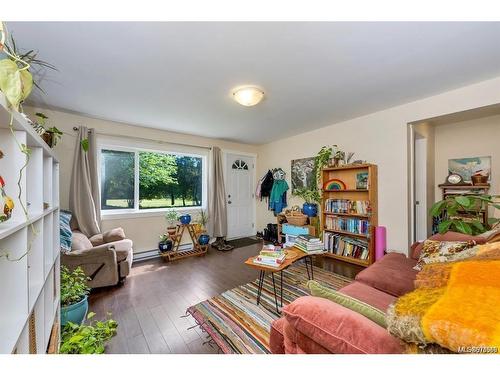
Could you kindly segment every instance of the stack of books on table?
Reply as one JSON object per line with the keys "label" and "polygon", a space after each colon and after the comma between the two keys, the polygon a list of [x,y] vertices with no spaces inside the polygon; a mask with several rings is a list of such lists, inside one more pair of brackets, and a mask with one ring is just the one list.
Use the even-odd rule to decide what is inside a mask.
{"label": "stack of books on table", "polygon": [[280,267],[284,261],[286,257],[285,253],[281,247],[272,245],[264,245],[263,249],[262,249],[257,257],[252,261],[256,264],[272,267]]}
{"label": "stack of books on table", "polygon": [[324,246],[323,242],[319,238],[309,235],[299,235],[295,243],[295,247],[309,254],[318,254],[324,252]]}

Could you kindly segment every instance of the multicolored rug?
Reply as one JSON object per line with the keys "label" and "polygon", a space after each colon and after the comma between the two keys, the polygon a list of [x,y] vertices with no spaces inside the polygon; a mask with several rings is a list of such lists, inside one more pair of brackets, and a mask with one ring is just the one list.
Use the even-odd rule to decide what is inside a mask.
{"label": "multicolored rug", "polygon": [[[266,274],[259,306],[256,303],[258,280],[235,288],[188,308],[188,312],[192,315],[202,328],[220,348],[223,353],[231,354],[238,353],[246,354],[263,353],[269,353],[269,335],[271,323],[279,317],[275,309],[275,304],[272,280],[270,274]],[[305,265],[296,264],[283,271],[283,306],[287,305],[299,297],[309,295],[309,291],[306,285],[308,279]],[[324,285],[334,289],[339,289],[350,283],[350,279],[314,266],[314,279]],[[279,274],[275,274],[276,288],[279,289]]]}

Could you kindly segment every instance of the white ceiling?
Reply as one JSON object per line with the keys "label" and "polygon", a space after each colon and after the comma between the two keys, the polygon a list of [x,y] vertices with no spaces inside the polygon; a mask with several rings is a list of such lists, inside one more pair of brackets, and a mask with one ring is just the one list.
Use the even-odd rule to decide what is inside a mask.
{"label": "white ceiling", "polygon": [[[101,118],[168,130],[248,143],[264,143],[407,102],[500,75],[500,23],[181,23],[62,23],[12,22],[7,25],[21,47],[38,49],[41,58],[56,65],[60,73],[50,72],[42,82],[47,96],[38,94],[31,99],[34,104],[64,109]],[[236,104],[231,98],[231,88],[244,84],[259,85],[267,95],[261,104],[249,108]]]}

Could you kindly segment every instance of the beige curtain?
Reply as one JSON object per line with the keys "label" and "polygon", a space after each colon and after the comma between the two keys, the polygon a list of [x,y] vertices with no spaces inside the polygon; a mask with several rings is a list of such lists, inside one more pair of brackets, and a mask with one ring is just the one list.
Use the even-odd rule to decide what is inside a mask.
{"label": "beige curtain", "polygon": [[[96,138],[94,129],[88,130],[86,127],[80,126],[75,149],[70,187],[69,205],[71,211],[80,231],[86,235],[91,236],[101,232],[100,227],[101,216],[100,209],[100,195],[98,183],[97,156]],[[84,139],[88,139],[88,151],[84,150],[81,144]]]}
{"label": "beige curtain", "polygon": [[227,234],[227,214],[226,195],[224,181],[224,174],[223,167],[222,152],[219,147],[212,147],[211,154],[211,160],[210,164],[211,166],[209,184],[209,202],[210,234],[214,237],[225,237]]}

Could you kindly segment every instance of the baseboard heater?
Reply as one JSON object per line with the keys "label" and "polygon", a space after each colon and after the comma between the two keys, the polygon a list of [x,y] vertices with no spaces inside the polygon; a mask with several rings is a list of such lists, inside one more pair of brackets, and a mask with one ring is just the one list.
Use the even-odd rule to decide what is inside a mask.
{"label": "baseboard heater", "polygon": [[[154,249],[152,250],[148,250],[138,253],[134,253],[134,259],[133,261],[134,263],[152,259],[161,257],[160,256],[159,251],[158,249]],[[179,251],[189,250],[193,248],[193,244],[184,244],[179,246]]]}

